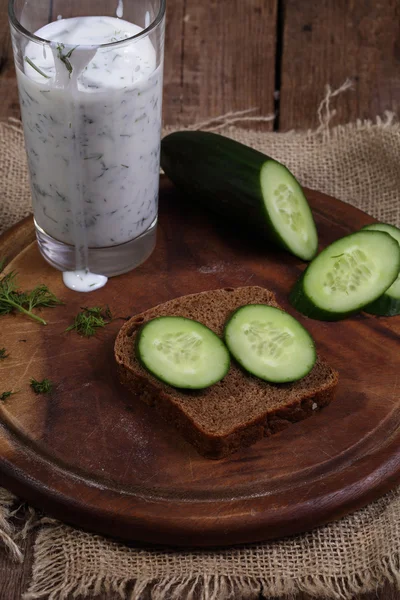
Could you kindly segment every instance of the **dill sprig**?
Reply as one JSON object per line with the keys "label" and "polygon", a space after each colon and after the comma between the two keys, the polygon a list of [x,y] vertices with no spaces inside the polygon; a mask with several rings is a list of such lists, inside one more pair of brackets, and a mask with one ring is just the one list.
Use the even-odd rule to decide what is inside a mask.
{"label": "dill sprig", "polygon": [[71,62],[69,60],[73,52],[76,48],[76,47],[70,49],[66,54],[62,54],[65,47],[64,44],[59,44],[56,46],[58,54],[58,57],[60,60],[66,67],[69,73],[69,77],[72,77],[71,76],[73,69]]}
{"label": "dill sprig", "polygon": [[9,355],[5,347],[1,348],[0,349],[0,360],[2,360],[6,359]]}
{"label": "dill sprig", "polygon": [[30,385],[35,393],[38,394],[48,393],[52,391],[53,385],[53,384],[50,379],[46,378],[41,381],[39,381],[31,377],[30,381]]}
{"label": "dill sprig", "polygon": [[4,315],[14,311],[18,311],[39,322],[46,325],[46,321],[31,311],[37,307],[53,307],[57,305],[63,304],[48,288],[45,284],[41,284],[32,290],[25,292],[17,290],[16,279],[16,272],[11,272],[0,279],[0,315]]}
{"label": "dill sprig", "polygon": [[0,259],[0,274],[3,271],[6,263],[6,257],[4,257]]}
{"label": "dill sprig", "polygon": [[50,76],[46,75],[39,67],[37,67],[29,57],[25,56],[24,58],[27,63],[37,72],[42,76],[45,78],[50,79]]}
{"label": "dill sprig", "polygon": [[96,334],[98,329],[104,327],[111,321],[112,317],[108,304],[106,307],[82,307],[80,312],[75,316],[73,324],[66,329],[66,331],[76,330],[77,333],[85,337],[90,337]]}
{"label": "dill sprig", "polygon": [[10,391],[6,391],[0,394],[0,401],[5,402],[9,397],[15,393],[16,392]]}

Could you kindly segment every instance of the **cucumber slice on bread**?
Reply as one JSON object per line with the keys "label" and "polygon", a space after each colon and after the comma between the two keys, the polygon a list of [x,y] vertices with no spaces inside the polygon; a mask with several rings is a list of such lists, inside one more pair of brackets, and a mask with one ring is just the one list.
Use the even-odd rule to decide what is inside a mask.
{"label": "cucumber slice on bread", "polygon": [[158,317],[144,324],[138,333],[136,339],[136,354],[143,367],[160,380],[176,388],[199,389],[208,387],[221,380],[228,372],[230,365],[230,359],[228,351],[219,337],[205,325],[191,319],[172,316],[170,317]]}
{"label": "cucumber slice on bread", "polygon": [[182,436],[207,458],[218,459],[253,444],[264,437],[278,432],[287,427],[295,427],[295,423],[311,416],[330,403],[334,398],[338,380],[338,373],[320,358],[307,376],[292,383],[276,385],[248,375],[236,362],[232,361],[231,369],[222,381],[202,391],[189,392],[166,385],[149,374],[142,367],[134,350],[134,345],[141,323],[147,323],[161,316],[180,316],[198,320],[221,335],[226,322],[236,309],[247,304],[269,305],[279,308],[274,295],[271,291],[255,286],[232,289],[218,289],[174,299],[134,316],[122,326],[115,343],[115,355],[120,381],[139,401],[147,404],[156,415],[166,421],[166,427],[175,427],[177,436]]}
{"label": "cucumber slice on bread", "polygon": [[247,227],[253,232],[259,232],[265,238],[277,244],[303,260],[311,260],[317,251],[318,241],[316,228],[310,208],[300,185],[290,171],[282,164],[255,150],[237,142],[213,133],[197,131],[174,132],[163,138],[161,145],[161,165],[167,175],[177,187],[187,195],[188,201],[192,202],[193,198],[213,211],[222,215],[225,220],[232,221],[241,227]]}
{"label": "cucumber slice on bread", "polygon": [[238,363],[249,373],[269,382],[281,383],[299,380],[310,372],[316,361],[316,350],[311,336],[295,318],[280,309],[266,305],[249,305],[238,308],[226,323],[224,335],[226,344]]}
{"label": "cucumber slice on bread", "polygon": [[362,230],[335,241],[320,253],[309,265],[291,292],[290,299],[293,306],[303,314],[315,319],[332,321],[341,319],[358,312],[381,296],[396,281],[400,268],[400,247],[396,240],[387,233],[380,231]]}
{"label": "cucumber slice on bread", "polygon": [[[364,311],[373,314],[381,316],[394,316],[400,314],[400,271],[396,280],[378,299],[363,308]],[[380,231],[386,232],[390,235],[400,244],[400,229],[392,225],[383,223],[374,223],[363,228],[363,230]]]}

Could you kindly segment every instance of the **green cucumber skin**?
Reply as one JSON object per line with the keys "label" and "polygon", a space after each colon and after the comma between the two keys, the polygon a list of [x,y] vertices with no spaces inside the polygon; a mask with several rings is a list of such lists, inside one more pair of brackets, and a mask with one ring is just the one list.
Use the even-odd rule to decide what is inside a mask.
{"label": "green cucumber skin", "polygon": [[[400,299],[397,299],[385,293],[381,297],[376,300],[363,308],[364,312],[378,316],[395,316],[400,314]],[[375,228],[369,225],[362,227],[362,230],[375,230]],[[399,229],[390,224],[384,223],[380,224],[397,229]],[[376,225],[380,225],[377,222]]]}
{"label": "green cucumber skin", "polygon": [[[375,230],[379,230],[377,226],[382,225],[387,227],[391,229],[397,230],[399,233],[400,229],[399,228],[389,223],[383,222],[375,222],[368,225],[363,226],[360,230],[370,230],[374,231]],[[385,232],[390,234],[388,235],[391,235],[388,231]],[[394,239],[396,239],[393,235]]]}
{"label": "green cucumber skin", "polygon": [[[264,379],[256,375],[246,368],[242,362],[231,354],[233,359],[239,364],[243,371],[244,371],[249,375],[258,379],[260,379],[269,383],[289,383],[303,379],[313,368],[317,359],[317,353],[314,340],[306,329],[302,324],[298,322],[299,326],[303,328],[307,332],[310,337],[311,341],[313,345],[314,355],[315,359],[313,364],[310,369],[298,378],[296,379],[273,381],[270,379]],[[226,336],[227,328],[229,324],[236,314],[238,312],[243,308],[243,305],[232,312],[228,318],[225,324],[223,334],[223,338],[226,345]],[[256,305],[250,304],[245,306],[258,306]],[[281,308],[281,312],[285,312]]]}
{"label": "green cucumber skin", "polygon": [[148,322],[144,322],[139,328],[136,333],[135,340],[135,355],[138,361],[144,370],[154,376],[157,380],[162,381],[168,385],[170,385],[169,383],[159,378],[159,376],[150,369],[148,367],[141,358],[141,354],[139,348],[140,340],[142,336],[144,329]]}
{"label": "green cucumber skin", "polygon": [[358,313],[363,309],[363,306],[348,312],[338,313],[327,311],[316,306],[306,293],[303,283],[307,268],[301,276],[292,289],[289,296],[289,300],[292,306],[302,314],[315,320],[328,321],[338,321]]}
{"label": "green cucumber skin", "polygon": [[[338,312],[334,312],[328,311],[317,306],[306,292],[304,285],[304,280],[309,268],[312,268],[312,261],[306,268],[292,289],[289,295],[289,300],[292,306],[305,316],[309,317],[316,320],[329,321],[338,321],[359,313],[364,310],[367,304],[362,303],[350,311]],[[380,296],[367,305],[370,306],[373,305],[384,296]],[[353,234],[349,234],[343,238],[339,238],[337,241],[351,237],[359,232],[354,232]],[[334,242],[322,250],[320,254],[323,254]],[[398,257],[398,268],[400,268],[400,254]],[[387,232],[380,232],[392,238]],[[390,287],[395,280],[397,275],[392,282],[388,287]]]}
{"label": "green cucumber skin", "polygon": [[[178,389],[190,389],[197,390],[206,389],[217,383],[223,379],[228,373],[230,369],[231,364],[229,351],[227,349],[227,363],[225,372],[223,376],[213,381],[208,385],[204,387],[194,386],[189,385],[184,388],[179,388],[173,385],[169,382],[162,378],[145,364],[141,358],[139,349],[140,339],[146,326],[148,322],[144,322],[139,328],[136,333],[135,342],[135,355],[138,361],[145,371],[149,373],[154,376],[157,380],[162,382],[171,387]],[[165,317],[156,317],[154,320],[162,319]],[[200,323],[204,327],[206,328],[206,326]]]}
{"label": "green cucumber skin", "polygon": [[400,315],[400,300],[390,296],[385,293],[380,297],[376,300],[363,308],[363,311],[377,316],[393,316]]}
{"label": "green cucumber skin", "polygon": [[[279,233],[275,230],[263,200],[260,175],[263,165],[269,161],[278,162],[262,153],[237,142],[213,133],[197,131],[182,131],[167,135],[161,142],[161,166],[171,181],[190,198],[194,195],[198,201],[227,220],[244,225],[258,232],[262,237],[288,251],[293,253]],[[285,166],[281,166],[294,177]]]}

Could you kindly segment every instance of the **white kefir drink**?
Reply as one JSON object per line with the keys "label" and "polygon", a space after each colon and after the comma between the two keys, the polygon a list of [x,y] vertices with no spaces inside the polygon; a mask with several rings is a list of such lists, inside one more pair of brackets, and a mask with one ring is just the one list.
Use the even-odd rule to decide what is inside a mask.
{"label": "white kefir drink", "polygon": [[24,70],[17,69],[23,125],[30,172],[34,214],[37,226],[54,239],[74,247],[76,251],[76,271],[63,277],[68,286],[94,290],[107,280],[89,273],[88,249],[112,247],[127,243],[146,232],[157,220],[162,84],[162,66],[157,67],[156,51],[149,36],[110,46],[99,46],[125,40],[144,31],[140,27],[119,18],[107,17],[78,17],[58,20],[36,31],[37,36],[51,42],[47,47],[30,41],[25,48]]}

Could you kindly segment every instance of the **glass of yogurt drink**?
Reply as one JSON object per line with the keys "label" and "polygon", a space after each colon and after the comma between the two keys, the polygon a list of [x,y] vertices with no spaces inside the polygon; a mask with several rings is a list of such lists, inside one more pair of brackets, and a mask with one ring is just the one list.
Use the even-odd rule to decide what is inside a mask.
{"label": "glass of yogurt drink", "polygon": [[87,2],[65,1],[10,0],[9,15],[29,170],[35,226],[40,252],[51,265],[62,271],[66,286],[82,291],[90,291],[102,286],[108,277],[130,271],[148,258],[155,246],[158,201],[165,7],[165,0],[124,0]]}

